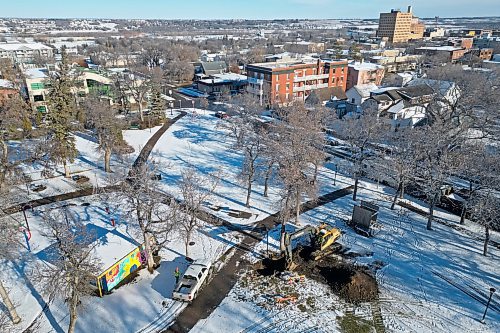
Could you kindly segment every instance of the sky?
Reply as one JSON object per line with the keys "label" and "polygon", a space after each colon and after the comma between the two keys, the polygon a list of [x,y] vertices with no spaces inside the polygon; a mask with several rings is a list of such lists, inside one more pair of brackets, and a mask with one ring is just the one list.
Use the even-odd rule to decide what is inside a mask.
{"label": "sky", "polygon": [[132,18],[157,19],[222,19],[226,18],[259,19],[292,18],[378,18],[378,13],[388,11],[392,8],[406,10],[407,6],[411,4],[415,15],[419,17],[429,17],[500,16],[500,0],[416,0],[412,2],[400,0],[86,0],[82,1],[70,0],[0,0],[0,17],[43,18],[121,18],[128,19]]}

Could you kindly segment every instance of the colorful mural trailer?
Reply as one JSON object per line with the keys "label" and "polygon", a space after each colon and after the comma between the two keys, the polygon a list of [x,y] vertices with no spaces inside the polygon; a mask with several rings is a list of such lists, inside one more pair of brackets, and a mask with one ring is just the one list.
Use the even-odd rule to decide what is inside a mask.
{"label": "colorful mural trailer", "polygon": [[135,271],[140,268],[140,267],[144,261],[141,251],[143,247],[139,246],[117,262],[112,266],[100,275],[98,276],[97,280],[97,284],[99,291],[100,296],[102,296],[103,292],[107,292],[111,291],[114,287],[122,281],[128,276]]}

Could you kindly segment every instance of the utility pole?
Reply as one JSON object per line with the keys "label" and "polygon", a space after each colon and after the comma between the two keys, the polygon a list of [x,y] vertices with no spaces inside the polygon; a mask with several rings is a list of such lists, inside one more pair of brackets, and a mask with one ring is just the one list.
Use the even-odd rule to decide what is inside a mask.
{"label": "utility pole", "polygon": [[23,209],[23,215],[25,220],[26,226],[26,228],[29,232],[30,230],[30,229],[26,213],[25,211],[27,207],[30,207],[26,205],[24,205],[22,211]]}

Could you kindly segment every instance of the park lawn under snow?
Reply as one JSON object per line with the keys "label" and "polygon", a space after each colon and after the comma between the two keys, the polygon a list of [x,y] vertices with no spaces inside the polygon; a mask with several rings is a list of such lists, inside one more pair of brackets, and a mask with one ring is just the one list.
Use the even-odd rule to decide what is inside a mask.
{"label": "park lawn under snow", "polygon": [[[177,266],[183,273],[188,264],[184,255],[184,242],[176,235],[172,235],[172,239],[167,248],[160,253],[162,259],[160,267],[152,274],[143,269],[134,281],[121,287],[102,297],[86,297],[82,302],[81,313],[77,322],[76,332],[134,332],[146,327],[145,332],[155,332],[174,319],[174,314],[178,314],[186,304],[170,300],[175,282],[173,272]],[[30,242],[31,254],[24,248],[22,260],[4,263],[0,277],[8,289],[10,295],[23,321],[13,328],[13,332],[22,332],[30,325],[37,332],[65,332],[69,321],[66,302],[59,298],[50,301],[35,273],[49,261],[51,245],[41,234],[42,213],[60,206],[56,205],[35,208],[34,212],[27,211],[32,237]],[[136,229],[124,212],[117,209],[119,201],[112,195],[108,198],[94,196],[67,202],[76,205],[69,207],[70,211],[87,225],[89,229],[96,231],[99,238],[98,255],[102,262],[103,271],[130,251],[142,241]],[[190,256],[194,259],[209,259],[215,262],[237,240],[223,228],[204,224],[195,234],[193,240],[196,244],[190,247]],[[24,226],[22,214],[18,213],[6,218],[13,218]],[[112,215],[118,224],[114,228],[110,221]],[[112,207],[110,216],[105,211],[105,206]],[[41,311],[49,303],[48,309]],[[82,206],[84,202],[91,205]]]}
{"label": "park lawn under snow", "polygon": [[[78,151],[78,155],[72,163],[69,163],[69,168],[72,175],[83,175],[89,177],[89,181],[80,185],[71,179],[64,178],[64,169],[62,165],[58,165],[50,171],[52,175],[48,177],[41,175],[45,167],[39,163],[26,164],[26,163],[21,164],[22,171],[32,179],[28,184],[44,185],[48,188],[39,192],[34,192],[28,189],[26,185],[20,185],[14,188],[11,192],[16,201],[20,202],[72,192],[87,187],[93,187],[97,189],[110,184],[110,175],[104,172],[104,160],[103,153],[97,150],[98,145],[93,137],[85,133],[77,133],[75,136],[75,144]],[[111,169],[122,173],[126,172],[148,140],[160,127],[160,125],[149,130],[127,130],[123,131],[123,136],[125,141],[134,148],[134,152],[120,157],[112,155],[111,164]],[[24,154],[25,146],[29,144],[30,140],[25,141],[27,142],[14,141],[9,142],[10,150],[11,159],[23,158]]]}
{"label": "park lawn under snow", "polygon": [[[213,175],[219,179],[215,194],[205,205],[206,209],[226,220],[236,224],[251,224],[279,211],[279,188],[276,182],[271,182],[269,189],[269,197],[263,197],[264,186],[263,181],[254,181],[251,197],[250,207],[245,207],[246,193],[246,186],[242,181],[239,175],[243,164],[243,153],[234,149],[235,140],[223,125],[224,120],[214,117],[214,112],[196,109],[194,113],[190,113],[177,122],[161,137],[153,150],[150,159],[158,163],[158,167],[162,174],[162,189],[175,196],[181,198],[178,186],[183,171],[190,168],[196,171],[199,175],[206,177]],[[335,172],[327,168],[320,168],[318,179],[320,195],[342,188],[338,185],[348,179],[339,174],[336,178],[338,182],[334,185]],[[231,210],[250,212],[253,216],[248,219],[241,219],[227,215]],[[219,207],[219,211],[212,211],[209,207]]]}
{"label": "park lawn under snow", "polygon": [[[356,233],[344,223],[351,217],[354,202],[350,195],[316,208],[301,215],[301,224],[317,225],[326,221],[345,232],[339,241],[353,253],[357,254],[354,262],[368,266],[378,260],[385,264],[376,274],[380,292],[380,305],[385,327],[391,331],[404,332],[500,332],[500,314],[490,308],[485,325],[479,322],[486,306],[472,298],[448,281],[455,283],[486,301],[490,287],[500,287],[500,251],[490,244],[488,257],[482,256],[482,232],[479,228],[469,227],[473,234],[465,234],[451,228],[435,222],[432,231],[426,230],[426,218],[399,206],[393,211],[389,210],[392,190],[369,182],[361,182],[362,189],[358,192],[360,200],[370,201],[380,206],[378,221],[381,227],[373,238],[367,238]],[[332,295],[327,303],[305,314],[294,305],[287,306],[286,316],[281,309],[264,309],[249,297],[240,297],[256,291],[243,287],[240,281],[216,310],[205,320],[199,322],[193,332],[219,332],[223,321],[227,319],[223,330],[228,333],[237,332],[301,332],[307,329],[307,320],[317,324],[315,332],[334,332],[339,329],[335,317],[344,315],[350,307]],[[304,287],[298,286],[297,292],[314,295],[323,294],[321,285],[307,279]],[[270,251],[279,251],[279,231],[277,227],[270,234]],[[437,215],[449,222],[456,222],[459,218],[440,211]],[[366,320],[371,320],[370,311],[362,308],[355,313]],[[257,245],[255,252],[264,253],[267,245],[265,240]],[[240,316],[252,319],[239,323],[232,319]],[[287,321],[289,317],[294,324],[282,327]],[[289,223],[286,228],[291,231],[297,227]],[[329,325],[324,325],[325,318],[333,319]],[[498,240],[498,233],[494,233],[494,238]],[[250,261],[258,259],[249,256]],[[494,299],[498,305],[498,295]]]}

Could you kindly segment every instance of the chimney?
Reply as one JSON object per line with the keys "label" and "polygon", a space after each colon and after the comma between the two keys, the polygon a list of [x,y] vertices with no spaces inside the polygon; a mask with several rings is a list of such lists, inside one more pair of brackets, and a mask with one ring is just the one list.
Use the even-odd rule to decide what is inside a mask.
{"label": "chimney", "polygon": [[412,13],[412,6],[410,6],[412,5],[408,6],[408,13]]}

